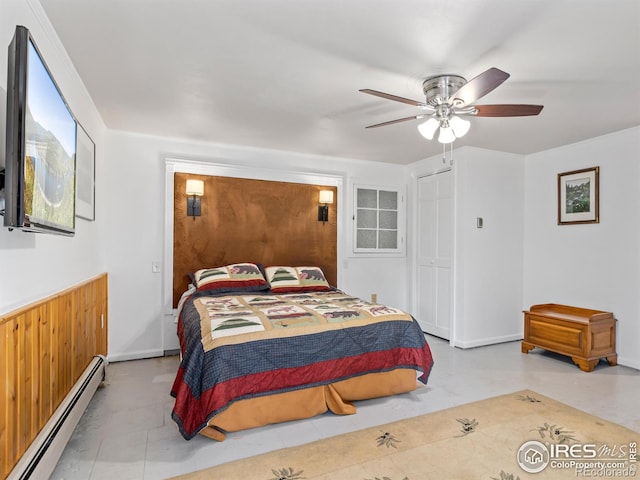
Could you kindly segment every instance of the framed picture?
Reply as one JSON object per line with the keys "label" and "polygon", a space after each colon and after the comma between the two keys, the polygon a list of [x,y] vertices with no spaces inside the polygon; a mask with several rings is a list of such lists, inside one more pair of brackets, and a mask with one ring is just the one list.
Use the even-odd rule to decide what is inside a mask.
{"label": "framed picture", "polygon": [[82,126],[78,122],[77,126],[76,155],[76,216],[91,221],[95,221],[95,145]]}
{"label": "framed picture", "polygon": [[566,172],[558,174],[558,224],[572,224],[599,223],[599,166],[585,169]]}

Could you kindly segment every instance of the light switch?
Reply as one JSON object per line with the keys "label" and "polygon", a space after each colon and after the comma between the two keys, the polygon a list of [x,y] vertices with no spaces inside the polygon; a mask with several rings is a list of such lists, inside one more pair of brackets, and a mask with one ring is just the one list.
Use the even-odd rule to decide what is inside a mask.
{"label": "light switch", "polygon": [[483,228],[483,218],[481,217],[477,217],[477,228]]}

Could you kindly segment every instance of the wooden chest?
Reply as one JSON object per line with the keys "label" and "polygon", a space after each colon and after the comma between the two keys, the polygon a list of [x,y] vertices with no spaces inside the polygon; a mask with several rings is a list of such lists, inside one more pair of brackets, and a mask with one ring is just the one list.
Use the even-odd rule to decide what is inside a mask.
{"label": "wooden chest", "polygon": [[524,311],[524,339],[522,343],[522,352],[527,353],[535,347],[540,347],[550,351],[569,356],[583,371],[591,372],[601,358],[605,358],[611,366],[617,365],[615,319],[612,313],[557,304],[541,304],[532,306],[529,311]]}

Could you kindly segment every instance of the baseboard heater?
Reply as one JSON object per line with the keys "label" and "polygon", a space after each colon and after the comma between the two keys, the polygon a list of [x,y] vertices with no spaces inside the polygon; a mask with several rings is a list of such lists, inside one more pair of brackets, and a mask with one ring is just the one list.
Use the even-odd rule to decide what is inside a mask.
{"label": "baseboard heater", "polygon": [[55,467],[77,424],[99,385],[105,378],[107,361],[104,356],[100,355],[94,358],[48,421],[6,479],[8,480],[39,479],[49,478]]}

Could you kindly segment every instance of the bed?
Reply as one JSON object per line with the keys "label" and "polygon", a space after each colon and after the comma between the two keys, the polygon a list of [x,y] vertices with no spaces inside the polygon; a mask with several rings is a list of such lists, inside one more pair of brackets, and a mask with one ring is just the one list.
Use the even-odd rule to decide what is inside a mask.
{"label": "bed", "polygon": [[241,263],[199,270],[192,275],[192,286],[180,299],[178,319],[181,361],[171,392],[175,399],[172,416],[184,438],[188,440],[199,434],[222,441],[227,433],[269,424],[311,417],[329,411],[340,415],[356,413],[354,401],[404,393],[416,389],[416,379],[426,384],[433,362],[429,346],[417,322],[408,314],[392,307],[369,303],[330,286],[320,268],[312,266],[272,266],[265,268],[253,263]]}

